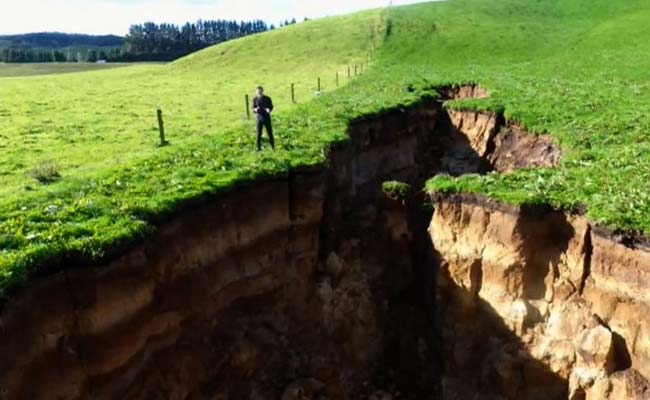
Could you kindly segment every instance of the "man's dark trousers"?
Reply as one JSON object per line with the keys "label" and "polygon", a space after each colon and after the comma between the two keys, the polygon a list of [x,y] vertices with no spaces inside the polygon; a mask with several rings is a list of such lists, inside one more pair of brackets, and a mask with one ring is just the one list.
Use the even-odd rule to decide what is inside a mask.
{"label": "man's dark trousers", "polygon": [[274,140],[272,124],[271,117],[269,114],[257,114],[257,149],[261,151],[263,128],[266,128],[269,137],[269,141],[272,148],[275,148],[274,144]]}

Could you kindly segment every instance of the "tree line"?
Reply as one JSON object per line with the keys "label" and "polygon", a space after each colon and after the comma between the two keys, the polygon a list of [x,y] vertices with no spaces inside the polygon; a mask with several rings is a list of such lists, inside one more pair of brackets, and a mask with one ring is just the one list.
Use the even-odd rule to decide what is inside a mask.
{"label": "tree line", "polygon": [[38,33],[32,33],[12,35],[0,35],[0,43],[10,43],[16,45],[25,45],[39,48],[54,49],[58,49],[70,47],[121,47],[124,43],[124,38],[116,35],[99,35],[71,34],[56,32],[40,32]]}
{"label": "tree line", "polygon": [[121,48],[113,48],[105,50],[86,49],[82,50],[61,50],[35,49],[29,46],[15,46],[0,50],[0,62],[9,63],[36,63],[59,62],[89,62],[93,63],[101,60],[118,62],[124,59]]}
{"label": "tree line", "polygon": [[151,22],[131,26],[128,34],[125,39],[124,56],[129,61],[170,61],[212,45],[253,34],[264,32],[270,29],[263,21],[240,22],[223,20],[205,21],[200,20],[195,23],[187,23],[182,26],[171,24],[156,24]]}
{"label": "tree line", "polygon": [[[97,41],[92,41],[92,36],[84,35],[70,35],[66,38],[66,34],[54,33],[50,34],[46,33],[0,37],[0,40],[10,41],[10,45],[0,49],[0,62],[11,63],[56,62],[95,62],[101,60],[109,62],[156,61],[171,61],[207,47],[230,40],[275,29],[275,25],[268,25],[262,20],[249,21],[211,20],[200,20],[194,23],[187,23],[181,26],[167,23],[158,24],[150,22],[131,26],[128,34],[122,39],[122,45],[113,47],[99,47],[107,44],[108,36],[97,36]],[[297,23],[296,19],[283,21],[280,26],[291,25]],[[69,48],[57,48],[56,43],[65,43]],[[75,36],[83,38],[83,43],[74,42]],[[116,44],[114,37],[110,37],[111,43]],[[77,49],[73,46],[85,46]]]}

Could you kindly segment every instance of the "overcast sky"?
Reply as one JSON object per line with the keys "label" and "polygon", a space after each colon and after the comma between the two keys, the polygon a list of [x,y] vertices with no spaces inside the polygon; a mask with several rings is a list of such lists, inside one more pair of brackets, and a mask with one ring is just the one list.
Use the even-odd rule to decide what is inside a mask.
{"label": "overcast sky", "polygon": [[[370,8],[385,7],[390,0],[0,0],[2,4],[0,15],[0,34],[51,31],[75,33],[104,34],[112,33],[121,35],[126,34],[130,25],[147,21],[180,23],[202,19],[235,19],[240,20],[261,19],[273,23],[294,17],[298,19],[305,17],[315,18],[323,16],[340,14]],[[392,0],[394,5],[417,3],[423,0]]]}

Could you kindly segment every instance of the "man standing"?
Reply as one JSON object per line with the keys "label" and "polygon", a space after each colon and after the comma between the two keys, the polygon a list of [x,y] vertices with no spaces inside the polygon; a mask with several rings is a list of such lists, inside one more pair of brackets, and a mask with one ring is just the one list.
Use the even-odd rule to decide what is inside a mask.
{"label": "man standing", "polygon": [[262,136],[263,128],[265,127],[269,136],[269,141],[272,148],[275,149],[272,125],[271,114],[273,110],[273,106],[272,99],[268,96],[264,95],[264,91],[262,86],[257,87],[256,96],[253,100],[253,109],[257,116],[257,150],[260,151],[261,149]]}

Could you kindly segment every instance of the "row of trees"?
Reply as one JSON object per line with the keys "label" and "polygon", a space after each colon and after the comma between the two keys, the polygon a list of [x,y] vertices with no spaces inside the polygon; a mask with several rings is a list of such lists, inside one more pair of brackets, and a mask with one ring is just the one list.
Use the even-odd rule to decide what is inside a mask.
{"label": "row of trees", "polygon": [[55,49],[74,47],[121,47],[124,41],[123,37],[112,35],[96,35],[74,34],[55,32],[40,32],[38,33],[32,33],[13,35],[4,35],[0,36],[0,42],[7,42],[18,46],[22,45],[36,48]]}
{"label": "row of trees", "polygon": [[[101,41],[96,44],[85,35],[69,35],[73,37],[79,36],[84,39],[84,49],[75,48],[65,49],[56,46],[39,47],[35,41],[37,38],[39,44],[48,43],[64,43],[74,45],[80,45],[61,37],[66,34],[39,34],[31,34],[12,37],[7,36],[0,38],[6,41],[11,38],[11,45],[0,50],[0,62],[11,63],[54,62],[95,62],[102,59],[111,62],[149,61],[170,61],[210,46],[230,40],[275,29],[274,25],[268,25],[262,20],[243,22],[223,20],[200,20],[195,23],[187,23],[181,26],[166,23],[158,24],[150,22],[131,26],[128,34],[123,40],[123,45],[109,48],[98,48],[102,44],[106,44],[108,39],[114,40],[114,37],[98,36]],[[283,21],[280,26],[296,24],[296,19]],[[88,47],[95,45],[95,49]]]}
{"label": "row of trees", "polygon": [[13,46],[0,50],[0,62],[9,63],[36,63],[59,62],[89,62],[93,63],[99,60],[103,60],[117,62],[125,60],[121,48],[113,48],[106,50],[60,50],[35,49],[29,46]]}
{"label": "row of trees", "polygon": [[253,34],[264,32],[272,28],[260,20],[249,22],[241,22],[222,20],[204,21],[200,20],[195,23],[187,23],[182,26],[171,24],[156,24],[151,22],[132,26],[125,39],[124,56],[126,61],[170,61],[212,45]]}

